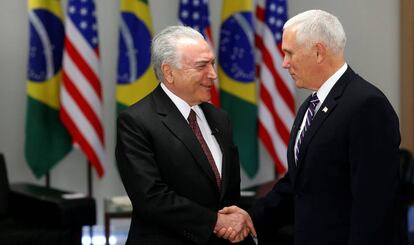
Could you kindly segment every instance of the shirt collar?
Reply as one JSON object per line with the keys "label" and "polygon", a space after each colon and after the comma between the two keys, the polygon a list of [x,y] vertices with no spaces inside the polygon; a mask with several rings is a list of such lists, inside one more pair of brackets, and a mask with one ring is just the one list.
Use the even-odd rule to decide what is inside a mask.
{"label": "shirt collar", "polygon": [[342,67],[337,70],[328,80],[324,82],[317,92],[318,99],[320,100],[319,106],[320,105],[324,102],[324,101],[331,90],[336,83],[345,72],[348,67],[347,63],[345,63]]}
{"label": "shirt collar", "polygon": [[192,108],[195,112],[197,116],[197,117],[202,118],[200,113],[201,109],[198,105],[192,106],[192,107],[186,102],[182,99],[169,90],[163,83],[161,83],[161,87],[167,95],[172,101],[178,109],[184,118],[187,120],[190,113],[190,111]]}

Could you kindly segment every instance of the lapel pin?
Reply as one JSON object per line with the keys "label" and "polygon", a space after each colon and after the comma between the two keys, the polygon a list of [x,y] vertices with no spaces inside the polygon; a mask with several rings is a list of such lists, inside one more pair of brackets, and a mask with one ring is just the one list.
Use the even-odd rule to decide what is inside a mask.
{"label": "lapel pin", "polygon": [[328,111],[328,108],[325,106],[322,111],[325,113]]}

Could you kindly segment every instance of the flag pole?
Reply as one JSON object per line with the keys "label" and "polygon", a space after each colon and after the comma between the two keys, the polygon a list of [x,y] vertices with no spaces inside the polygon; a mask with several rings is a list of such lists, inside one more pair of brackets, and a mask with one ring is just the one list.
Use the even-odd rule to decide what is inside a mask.
{"label": "flag pole", "polygon": [[48,170],[45,176],[45,182],[46,188],[48,188],[49,190],[50,186],[50,173]]}
{"label": "flag pole", "polygon": [[90,161],[87,161],[87,193],[88,197],[92,197],[93,195],[93,190],[92,173],[92,169]]}
{"label": "flag pole", "polygon": [[[93,186],[92,175],[92,171],[91,162],[89,161],[87,161],[87,193],[88,197],[92,198],[93,196]],[[91,224],[89,227],[89,235],[92,242],[93,234],[93,227]]]}

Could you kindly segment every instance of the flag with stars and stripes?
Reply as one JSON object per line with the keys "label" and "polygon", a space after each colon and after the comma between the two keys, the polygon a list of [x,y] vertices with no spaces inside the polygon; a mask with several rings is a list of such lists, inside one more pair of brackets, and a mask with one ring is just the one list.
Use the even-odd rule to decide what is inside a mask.
{"label": "flag with stars and stripes", "polygon": [[98,34],[98,30],[96,18],[95,4],[93,0],[68,0],[67,12],[65,22],[65,39],[63,59],[63,85],[60,92],[61,104],[60,116],[64,124],[71,134],[73,142],[79,146],[95,169],[99,177],[103,177],[105,170],[104,129],[103,124],[103,105],[102,86],[100,80],[100,64]]}
{"label": "flag with stars and stripes", "polygon": [[59,91],[62,75],[62,61],[64,37],[63,13],[60,0],[28,0],[29,28],[29,49],[27,73],[27,107],[25,131],[25,157],[28,164],[35,176],[39,178],[43,176],[61,160],[72,148],[72,142],[69,134],[59,118],[59,111],[60,107],[59,98]]}
{"label": "flag with stars and stripes", "polygon": [[283,175],[287,169],[287,150],[291,126],[292,126],[295,114],[295,84],[287,71],[282,68],[283,58],[283,53],[281,49],[283,26],[287,19],[287,5],[286,0],[258,0],[256,7],[256,31],[255,35],[256,47],[256,57],[257,75],[259,82],[258,121],[259,138],[273,162],[278,175]]}
{"label": "flag with stars and stripes", "polygon": [[[212,48],[214,47],[213,42],[212,33],[210,24],[209,15],[208,0],[180,0],[179,9],[179,13],[178,13],[180,24],[194,28],[202,34]],[[220,106],[220,102],[218,90],[218,82],[216,79],[211,90],[211,102],[218,107]]]}
{"label": "flag with stars and stripes", "polygon": [[150,14],[150,9],[147,0],[121,0],[120,7],[121,12],[119,38],[118,70],[116,91],[117,111],[118,113],[127,107],[138,101],[148,94],[157,86],[158,82],[152,67],[150,49],[152,37],[152,24]]}
{"label": "flag with stars and stripes", "polygon": [[257,105],[255,67],[254,54],[253,1],[247,0],[224,0],[223,3],[218,54],[218,76],[220,84],[220,93],[221,107],[228,112],[232,122],[234,130],[234,139],[235,143],[239,148],[240,160],[243,172],[250,178],[254,178],[258,172],[259,167],[258,163],[257,116]]}

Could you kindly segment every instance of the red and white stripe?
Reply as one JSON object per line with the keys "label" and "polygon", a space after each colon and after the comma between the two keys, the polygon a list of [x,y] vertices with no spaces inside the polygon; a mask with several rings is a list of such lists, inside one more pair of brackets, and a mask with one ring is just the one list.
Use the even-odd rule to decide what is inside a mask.
{"label": "red and white stripe", "polygon": [[259,137],[273,161],[278,175],[283,175],[287,169],[287,149],[290,131],[295,115],[295,104],[294,95],[295,91],[294,82],[287,71],[282,68],[283,56],[280,45],[278,45],[275,36],[266,24],[265,19],[265,7],[264,0],[258,0],[256,7],[256,19],[255,23],[256,27],[255,39],[256,47],[256,66],[259,83],[258,120]]}
{"label": "red and white stripe", "polygon": [[100,72],[100,65],[99,50],[92,49],[70,18],[66,18],[65,29],[65,45],[63,59],[63,81],[60,94],[61,106],[60,116],[64,124],[69,131],[75,144],[78,144],[86,156],[88,160],[96,170],[98,175],[102,177],[105,171],[105,154],[104,141],[102,89],[99,76]]}

